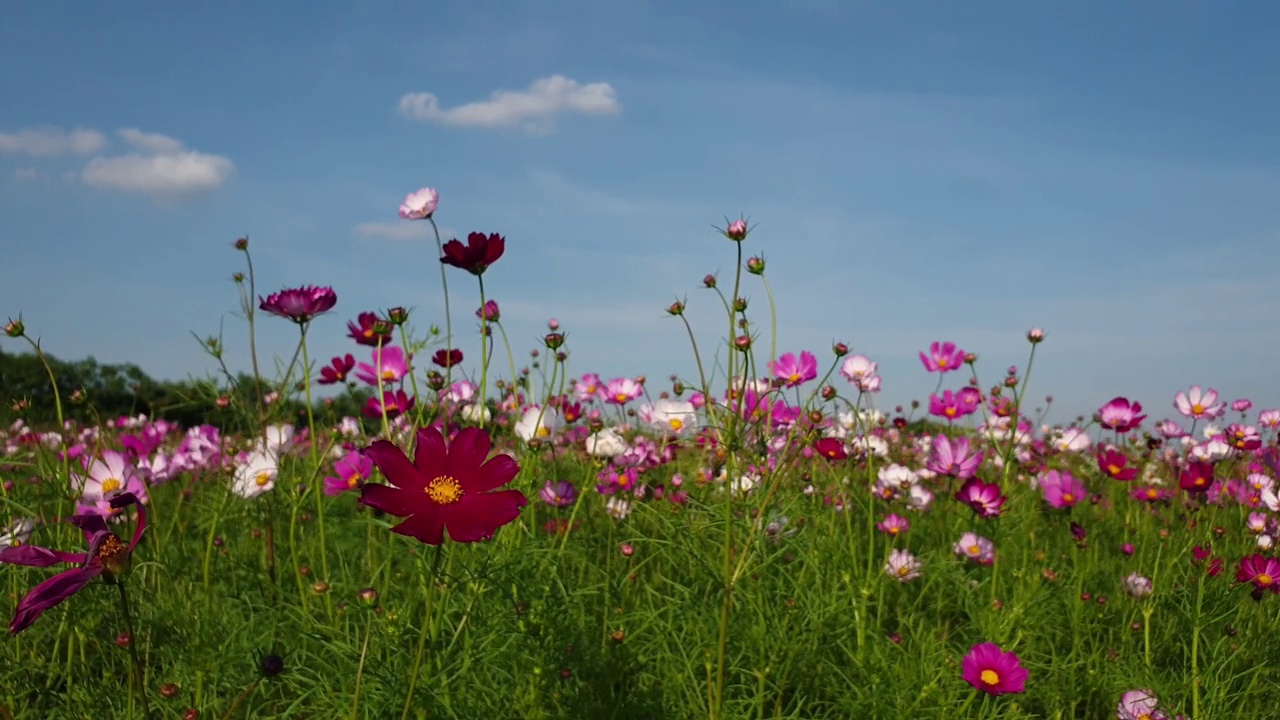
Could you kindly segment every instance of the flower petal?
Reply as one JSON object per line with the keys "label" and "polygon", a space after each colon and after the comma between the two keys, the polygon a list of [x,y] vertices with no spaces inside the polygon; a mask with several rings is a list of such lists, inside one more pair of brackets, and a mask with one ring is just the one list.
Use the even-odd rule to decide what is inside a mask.
{"label": "flower petal", "polygon": [[404,517],[414,513],[417,509],[409,500],[408,496],[413,490],[403,490],[392,486],[376,483],[366,483],[360,489],[360,503],[398,517]]}
{"label": "flower petal", "polygon": [[47,567],[58,563],[81,564],[86,561],[87,557],[84,553],[68,553],[31,545],[20,545],[5,548],[0,551],[0,563],[6,563],[36,567]]}
{"label": "flower petal", "polygon": [[42,612],[57,605],[83,588],[102,573],[101,566],[96,565],[91,567],[76,568],[62,572],[44,581],[31,590],[19,603],[9,629],[14,634],[20,632],[34,622]]}
{"label": "flower petal", "polygon": [[416,440],[415,459],[415,465],[425,483],[446,473],[448,451],[441,431],[434,427],[424,427],[418,431]]}
{"label": "flower petal", "polygon": [[392,528],[392,532],[417,539],[426,544],[433,545],[440,545],[443,541],[443,533],[445,525],[444,513],[436,505],[424,511],[416,513],[408,519]]}
{"label": "flower petal", "polygon": [[491,448],[490,440],[487,432],[478,428],[465,428],[458,433],[450,444],[446,469],[448,474],[465,483],[483,464]]}
{"label": "flower petal", "polygon": [[466,495],[455,505],[449,507],[445,519],[450,538],[455,542],[464,543],[475,542],[491,538],[498,528],[511,522],[519,516],[520,508],[527,504],[527,498],[516,489],[498,492]]}
{"label": "flower petal", "polygon": [[425,486],[426,481],[411,463],[405,454],[397,446],[386,440],[380,440],[371,444],[364,452],[374,463],[386,478],[391,485],[401,488],[420,489]]}
{"label": "flower petal", "polygon": [[486,462],[472,475],[462,481],[465,491],[469,493],[484,493],[500,487],[512,481],[519,472],[519,465],[510,455],[502,454],[495,456]]}

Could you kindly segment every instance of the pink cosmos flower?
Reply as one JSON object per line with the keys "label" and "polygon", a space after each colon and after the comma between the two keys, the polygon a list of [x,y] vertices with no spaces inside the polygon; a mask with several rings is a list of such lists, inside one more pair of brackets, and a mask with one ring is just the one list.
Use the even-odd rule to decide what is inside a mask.
{"label": "pink cosmos flower", "polygon": [[819,438],[814,444],[814,450],[821,456],[829,460],[842,460],[848,457],[844,444],[839,438]]}
{"label": "pink cosmos flower", "polygon": [[1206,391],[1202,391],[1201,387],[1197,385],[1191,387],[1187,393],[1179,392],[1175,395],[1174,406],[1183,416],[1195,419],[1214,419],[1224,414],[1226,410],[1226,402],[1219,402],[1219,395],[1217,391],[1211,388]]}
{"label": "pink cosmos flower", "polygon": [[1214,463],[1194,461],[1188,463],[1186,468],[1179,474],[1179,486],[1189,492],[1206,492],[1214,482],[1215,474],[1215,468]]}
{"label": "pink cosmos flower", "polygon": [[984,455],[981,451],[972,453],[968,437],[960,436],[950,439],[940,433],[933,439],[930,457],[926,465],[927,469],[940,475],[948,475],[961,480],[967,480],[972,477],[983,460]]}
{"label": "pink cosmos flower", "polygon": [[1272,429],[1280,428],[1280,409],[1267,409],[1259,412],[1258,425]]}
{"label": "pink cosmos flower", "polygon": [[487,300],[482,308],[477,309],[476,316],[489,322],[496,322],[500,320],[501,314],[498,304],[493,300]]}
{"label": "pink cosmos flower", "polygon": [[548,506],[561,508],[573,505],[577,498],[577,490],[570,481],[552,481],[548,480],[540,492],[540,497]]}
{"label": "pink cosmos flower", "polygon": [[993,643],[981,643],[973,646],[962,662],[962,678],[976,689],[992,695],[1023,693],[1028,675],[1027,671],[1021,667],[1018,656],[1011,652],[1006,652]]}
{"label": "pink cosmos flower", "polygon": [[971,532],[965,532],[953,546],[953,550],[956,555],[962,556],[979,565],[991,565],[994,561],[994,544],[988,539]]}
{"label": "pink cosmos flower", "polygon": [[879,531],[891,536],[896,537],[906,533],[909,529],[910,525],[909,521],[905,518],[896,514],[890,514],[881,521],[876,526]]}
{"label": "pink cosmos flower", "polygon": [[1142,405],[1136,401],[1132,403],[1124,397],[1115,397],[1098,410],[1101,427],[1111,429],[1119,433],[1126,433],[1138,427],[1147,416],[1142,414]]}
{"label": "pink cosmos flower", "polygon": [[618,377],[610,380],[605,387],[603,393],[606,403],[610,404],[623,405],[643,395],[643,385],[631,378]]}
{"label": "pink cosmos flower", "polygon": [[1240,559],[1235,580],[1240,583],[1252,583],[1258,592],[1268,591],[1274,594],[1280,594],[1280,560],[1258,554],[1253,555]]}
{"label": "pink cosmos flower", "polygon": [[397,346],[385,346],[375,349],[372,353],[371,362],[359,362],[356,372],[356,377],[363,382],[375,388],[379,385],[379,379],[378,370],[381,369],[381,379],[384,384],[400,381],[410,372],[406,356],[403,350]]}
{"label": "pink cosmos flower", "polygon": [[334,469],[335,476],[325,477],[323,490],[326,495],[335,496],[350,491],[358,491],[363,484],[371,475],[373,468],[373,461],[359,450],[352,450],[335,462]]}
{"label": "pink cosmos flower", "polygon": [[981,396],[976,390],[972,393],[965,393],[962,389],[961,393],[954,393],[950,390],[944,390],[942,396],[931,393],[929,399],[929,414],[946,419],[950,422],[975,413],[978,405],[970,402],[974,395]]}
{"label": "pink cosmos flower", "polygon": [[1257,428],[1236,423],[1228,426],[1224,433],[1224,439],[1228,445],[1238,450],[1251,451],[1259,449],[1263,443]]}
{"label": "pink cosmos flower", "polygon": [[1128,466],[1128,459],[1126,455],[1108,447],[1098,449],[1096,457],[1099,469],[1105,474],[1113,479],[1121,481],[1131,481],[1137,477],[1138,468]]}
{"label": "pink cosmos flower", "polygon": [[1163,420],[1156,424],[1156,431],[1165,439],[1176,439],[1190,435],[1180,426],[1175,422],[1171,420]]}
{"label": "pink cosmos flower", "polygon": [[1236,400],[1231,403],[1231,408],[1237,412],[1244,413],[1251,409],[1253,405],[1251,401],[1247,399],[1242,398]]}
{"label": "pink cosmos flower", "polygon": [[121,452],[113,450],[103,450],[99,457],[89,462],[84,476],[72,473],[73,482],[81,494],[82,502],[93,503],[104,500],[109,501],[117,495],[131,489],[142,489],[128,487],[135,478],[135,467]]}
{"label": "pink cosmos flower", "polygon": [[259,309],[293,321],[299,324],[305,324],[315,317],[331,310],[336,304],[337,299],[336,294],[331,287],[305,286],[299,288],[287,289],[271,294],[265,299],[259,297],[260,302]]}
{"label": "pink cosmos flower", "polygon": [[919,577],[923,563],[908,551],[901,549],[893,549],[884,567],[885,574],[902,583],[907,583]]}
{"label": "pink cosmos flower", "polygon": [[413,409],[416,404],[416,398],[410,397],[402,390],[391,391],[385,390],[383,396],[382,402],[372,397],[367,399],[363,411],[366,416],[375,419],[382,419],[384,409],[389,420]]}
{"label": "pink cosmos flower", "polygon": [[927,372],[945,373],[960,369],[963,365],[965,353],[952,342],[948,341],[941,343],[936,341],[931,344],[928,354],[921,352],[919,357]]}
{"label": "pink cosmos flower", "polygon": [[361,345],[376,346],[388,344],[391,340],[390,324],[382,320],[379,316],[372,312],[363,312],[358,315],[356,322],[347,321],[348,336]]}
{"label": "pink cosmos flower", "polygon": [[589,402],[596,399],[602,399],[604,390],[603,383],[599,375],[595,373],[586,373],[574,384],[574,391],[579,402]]}
{"label": "pink cosmos flower", "polygon": [[988,518],[1000,515],[1006,499],[1001,493],[998,485],[994,483],[986,483],[975,477],[971,477],[959,488],[955,494],[956,499],[970,506],[979,517]]}
{"label": "pink cosmos flower", "polygon": [[399,208],[399,217],[410,220],[418,220],[430,218],[437,208],[439,200],[438,192],[434,189],[429,187],[420,189],[407,195]]}
{"label": "pink cosmos flower", "polygon": [[817,377],[817,364],[816,357],[808,351],[802,351],[798,357],[794,354],[789,352],[782,355],[770,366],[774,377],[784,381],[786,387],[796,387]]}
{"label": "pink cosmos flower", "polygon": [[128,572],[132,553],[147,527],[147,518],[145,509],[132,494],[127,492],[116,496],[110,501],[111,509],[121,513],[129,506],[137,506],[137,520],[132,538],[127,545],[108,529],[101,515],[77,515],[70,520],[83,531],[88,547],[88,553],[72,553],[53,550],[33,545],[17,545],[0,549],[0,562],[35,567],[47,567],[58,563],[75,564],[80,566],[62,572],[38,584],[18,604],[8,631],[15,634],[30,626],[44,611],[53,608],[85,587],[99,576],[118,578]]}
{"label": "pink cosmos flower", "polygon": [[1158,708],[1159,702],[1151,689],[1140,689],[1126,692],[1122,695],[1116,711],[1116,720],[1168,720],[1168,715]]}
{"label": "pink cosmos flower", "polygon": [[1083,484],[1070,473],[1066,471],[1050,470],[1040,477],[1039,486],[1045,500],[1052,508],[1059,509],[1072,507],[1087,496],[1087,491]]}
{"label": "pink cosmos flower", "polygon": [[867,356],[859,354],[848,356],[842,363],[840,373],[861,392],[879,392],[881,385],[881,378],[877,375],[878,364],[870,360]]}

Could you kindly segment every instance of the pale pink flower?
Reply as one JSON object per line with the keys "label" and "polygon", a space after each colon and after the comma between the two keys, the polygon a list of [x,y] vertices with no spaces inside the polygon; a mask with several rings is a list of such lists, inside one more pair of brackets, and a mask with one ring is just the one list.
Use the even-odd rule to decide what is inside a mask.
{"label": "pale pink flower", "polygon": [[1174,406],[1185,417],[1196,419],[1214,419],[1224,415],[1227,403],[1219,401],[1219,394],[1212,388],[1202,391],[1201,387],[1197,385],[1191,387],[1187,393],[1179,392],[1175,395]]}
{"label": "pale pink flower", "polygon": [[417,220],[430,218],[437,208],[439,200],[438,192],[432,188],[422,188],[406,196],[399,209],[399,216],[404,219]]}

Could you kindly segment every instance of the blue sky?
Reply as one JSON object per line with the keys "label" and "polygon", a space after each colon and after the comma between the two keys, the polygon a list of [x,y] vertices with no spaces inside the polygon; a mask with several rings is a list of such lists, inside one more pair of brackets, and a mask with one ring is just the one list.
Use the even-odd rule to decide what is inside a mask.
{"label": "blue sky", "polygon": [[[734,247],[709,227],[743,211],[758,225],[745,249],[764,253],[779,308],[780,350],[825,349],[838,338],[881,363],[884,406],[924,397],[935,387],[915,356],[933,340],[952,340],[978,353],[988,379],[1025,360],[1025,330],[1041,325],[1049,334],[1036,359],[1033,394],[1054,394],[1060,422],[1123,393],[1165,416],[1175,392],[1197,383],[1276,406],[1274,311],[1280,304],[1280,136],[1275,131],[1280,63],[1272,42],[1280,7],[1266,2],[571,2],[557,0],[482,10],[477,3],[7,3],[0,31],[0,177],[1,315],[19,313],[55,355],[136,362],[158,378],[205,374],[210,366],[188,333],[215,334],[222,322],[235,364],[246,366],[231,273],[240,268],[230,241],[249,234],[263,292],[302,283],[333,284],[340,298],[337,314],[316,321],[313,355],[348,352],[343,321],[363,310],[413,305],[422,324],[442,318],[435,244],[395,214],[404,194],[427,184],[442,193],[437,219],[448,235],[498,231],[508,238],[507,254],[485,277],[518,352],[531,347],[553,315],[569,330],[573,371],[664,376],[694,369],[683,330],[662,308],[682,295],[706,346],[723,336],[715,298],[699,287],[703,274],[731,272]],[[477,295],[468,275],[454,272],[455,323],[466,334]],[[294,338],[287,322],[265,322],[267,352],[288,355]],[[763,289],[746,284],[758,320],[768,321]]]}

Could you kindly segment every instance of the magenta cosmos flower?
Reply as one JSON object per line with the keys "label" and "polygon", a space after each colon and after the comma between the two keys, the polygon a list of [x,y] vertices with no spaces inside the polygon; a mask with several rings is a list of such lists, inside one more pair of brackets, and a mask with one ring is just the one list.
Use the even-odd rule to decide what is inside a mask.
{"label": "magenta cosmos flower", "polygon": [[426,187],[418,190],[407,195],[399,208],[399,217],[410,220],[420,220],[430,218],[437,208],[439,200],[438,192],[433,188]]}
{"label": "magenta cosmos flower", "polygon": [[1004,651],[994,643],[981,643],[973,646],[962,662],[962,678],[976,689],[992,695],[1023,693],[1028,673],[1021,665],[1016,654]]}
{"label": "magenta cosmos flower", "polygon": [[361,345],[376,346],[389,344],[391,340],[391,324],[372,312],[363,312],[358,315],[356,322],[348,321],[348,336]]}
{"label": "magenta cosmos flower", "polygon": [[1111,400],[1101,407],[1098,412],[1100,424],[1103,428],[1114,430],[1119,433],[1126,433],[1138,427],[1147,416],[1142,414],[1142,405],[1137,402],[1131,402],[1123,397],[1116,397]]}
{"label": "magenta cosmos flower", "polygon": [[963,365],[965,353],[952,342],[935,342],[931,344],[928,354],[921,352],[919,357],[927,372],[945,373],[960,369]]}
{"label": "magenta cosmos flower", "polygon": [[1254,554],[1240,560],[1237,570],[1236,578],[1237,582],[1253,584],[1258,592],[1268,591],[1274,594],[1280,594],[1280,560],[1264,556],[1260,554]]}
{"label": "magenta cosmos flower", "polygon": [[955,494],[956,499],[970,506],[973,511],[983,518],[995,517],[1000,515],[1006,499],[1001,493],[998,485],[994,483],[986,483],[975,477],[971,477],[959,488]]}
{"label": "magenta cosmos flower", "polygon": [[771,368],[775,378],[783,381],[786,387],[795,387],[816,378],[817,372],[817,361],[815,356],[807,351],[802,351],[798,357],[792,353],[784,353],[773,363]]}
{"label": "magenta cosmos flower", "polygon": [[56,606],[82,589],[100,575],[113,580],[124,575],[129,570],[131,553],[141,538],[147,525],[146,510],[132,493],[121,493],[110,500],[111,509],[122,510],[131,505],[137,506],[137,520],[132,538],[127,545],[107,528],[105,518],[96,514],[75,516],[71,521],[84,532],[88,546],[88,553],[69,553],[31,545],[17,545],[0,550],[0,562],[35,567],[47,567],[59,563],[80,565],[62,572],[38,584],[18,604],[8,631],[15,634],[30,626],[43,612]]}
{"label": "magenta cosmos flower", "polygon": [[528,500],[518,489],[496,490],[512,481],[519,472],[519,465],[510,455],[500,454],[486,460],[492,446],[488,433],[480,428],[467,428],[459,432],[447,448],[440,430],[430,427],[419,429],[413,462],[396,446],[385,440],[376,441],[365,451],[390,484],[367,483],[361,489],[361,503],[406,520],[392,528],[393,532],[415,538],[427,544],[438,545],[443,542],[445,530],[453,542],[470,543],[491,538],[498,528],[516,519]]}
{"label": "magenta cosmos flower", "polygon": [[1046,502],[1054,509],[1070,508],[1087,496],[1087,491],[1083,484],[1069,472],[1054,469],[1048,471],[1040,478],[1039,487]]}
{"label": "magenta cosmos flower", "polygon": [[323,490],[326,495],[335,496],[348,491],[358,490],[364,482],[372,473],[373,463],[364,453],[358,450],[352,450],[335,462],[334,469],[335,476],[325,477]]}
{"label": "magenta cosmos flower", "polygon": [[984,455],[981,451],[972,453],[969,438],[962,436],[951,439],[944,435],[940,434],[933,438],[930,457],[926,465],[927,469],[940,475],[948,475],[961,480],[966,480],[972,477],[983,460]]}
{"label": "magenta cosmos flower", "polygon": [[378,387],[380,376],[383,384],[401,381],[409,372],[409,365],[404,351],[399,346],[384,346],[373,351],[371,355],[371,362],[360,362],[357,367],[356,377],[363,382],[373,387]]}
{"label": "magenta cosmos flower", "polygon": [[455,239],[444,244],[441,262],[467,271],[479,276],[505,253],[505,238],[496,232],[488,235],[473,231],[468,236],[466,245]]}
{"label": "magenta cosmos flower", "polygon": [[313,318],[329,311],[336,305],[337,299],[336,294],[331,287],[305,286],[299,288],[287,289],[271,294],[265,299],[260,297],[259,309],[301,324],[308,322]]}

